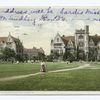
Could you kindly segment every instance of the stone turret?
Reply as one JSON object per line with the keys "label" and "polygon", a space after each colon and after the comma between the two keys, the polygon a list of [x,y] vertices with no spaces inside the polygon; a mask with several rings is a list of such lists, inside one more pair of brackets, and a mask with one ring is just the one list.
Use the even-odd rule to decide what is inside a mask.
{"label": "stone turret", "polygon": [[87,24],[85,27],[85,33],[88,34],[89,34],[89,26]]}

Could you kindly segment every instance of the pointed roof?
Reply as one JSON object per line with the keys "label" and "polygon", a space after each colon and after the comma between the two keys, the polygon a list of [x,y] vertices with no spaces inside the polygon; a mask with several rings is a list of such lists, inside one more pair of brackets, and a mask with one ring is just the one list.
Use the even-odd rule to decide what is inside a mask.
{"label": "pointed roof", "polygon": [[44,53],[44,51],[42,47],[41,46],[38,50],[38,52],[43,53]]}
{"label": "pointed roof", "polygon": [[11,36],[15,42],[21,41],[19,39],[12,36]]}
{"label": "pointed roof", "polygon": [[91,40],[92,39],[96,46],[100,40],[100,36],[96,35],[93,36],[89,36],[89,40]]}
{"label": "pointed roof", "polygon": [[10,32],[9,33],[8,38],[10,36],[14,41],[15,42],[20,42],[19,38],[16,38],[12,36]]}
{"label": "pointed roof", "polygon": [[58,36],[60,36],[61,37],[59,33],[57,31],[57,33],[54,39]]}
{"label": "pointed roof", "polygon": [[75,40],[75,37],[73,36],[64,36],[64,35],[61,37],[65,45],[66,44],[67,44],[70,39],[74,44]]}
{"label": "pointed roof", "polygon": [[6,42],[7,38],[8,37],[0,37],[0,42],[4,42],[2,41]]}

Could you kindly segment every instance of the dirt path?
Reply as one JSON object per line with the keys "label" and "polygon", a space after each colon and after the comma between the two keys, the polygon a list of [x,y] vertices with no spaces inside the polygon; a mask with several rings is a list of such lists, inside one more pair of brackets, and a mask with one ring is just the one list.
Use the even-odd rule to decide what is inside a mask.
{"label": "dirt path", "polygon": [[[16,79],[26,78],[32,76],[34,76],[40,74],[40,72],[32,74],[30,74],[17,76],[13,76],[4,78],[0,78],[0,81],[8,81]],[[82,69],[86,67],[90,66],[90,64],[85,64],[83,65],[75,68],[65,69],[57,70],[51,71],[46,72],[48,73],[57,72],[68,71],[73,70]]]}
{"label": "dirt path", "polygon": [[63,69],[59,70],[49,71],[48,73],[54,72],[58,72],[67,71],[80,69],[90,66],[90,64],[84,64],[84,65],[74,68],[67,69]]}

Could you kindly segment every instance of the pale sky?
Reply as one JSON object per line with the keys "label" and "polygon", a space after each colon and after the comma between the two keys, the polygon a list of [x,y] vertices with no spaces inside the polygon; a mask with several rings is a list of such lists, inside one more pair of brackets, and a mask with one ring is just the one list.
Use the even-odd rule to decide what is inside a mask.
{"label": "pale sky", "polygon": [[[92,18],[99,18],[100,15],[85,14],[81,15],[67,14],[69,15],[59,14],[59,11],[64,7],[56,7],[58,8],[52,7],[50,10],[52,9],[53,13],[48,14],[49,19],[53,18],[54,16],[58,15],[62,17],[62,16],[68,20],[66,21],[51,21],[53,22],[47,21],[39,21],[39,17],[40,19],[42,15],[45,15],[45,13],[41,14],[31,13],[22,14],[10,13],[5,13],[3,12],[7,10],[7,8],[1,8],[0,11],[0,36],[8,36],[9,32],[10,32],[12,36],[16,37],[20,37],[19,38],[22,42],[23,40],[23,44],[25,48],[33,48],[33,46],[37,47],[38,48],[42,47],[47,55],[50,51],[50,42],[52,38],[54,38],[58,31],[60,35],[66,35],[66,36],[70,35],[74,35],[76,29],[80,29],[81,27],[83,30],[85,25],[89,25],[90,27],[90,33],[91,35],[100,34],[100,21],[83,20],[83,19]],[[36,19],[36,23],[35,27],[32,23],[34,22],[32,21],[15,21],[9,20],[10,17],[19,18],[19,16],[28,16],[28,18]],[[36,11],[38,9],[42,9],[42,7],[40,8],[36,7],[38,8],[16,8],[15,12],[16,11],[24,11],[28,10],[29,12],[32,11]],[[8,19],[2,21],[1,16],[5,16]],[[50,7],[44,8],[43,6],[44,11],[47,11],[44,9],[48,9]],[[75,9],[70,9],[66,8],[66,10],[73,10]],[[78,19],[76,20],[71,20],[73,19]],[[38,24],[42,24],[43,25],[38,25]],[[9,9],[12,10],[12,8]],[[84,9],[83,10],[84,12]],[[25,35],[26,34],[28,35]]]}

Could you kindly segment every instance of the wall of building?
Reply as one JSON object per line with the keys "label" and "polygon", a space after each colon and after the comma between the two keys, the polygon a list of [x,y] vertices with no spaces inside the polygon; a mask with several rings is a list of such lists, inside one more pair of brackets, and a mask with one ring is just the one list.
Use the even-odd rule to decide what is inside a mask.
{"label": "wall of building", "polygon": [[58,33],[51,44],[51,51],[54,51],[55,53],[55,51],[59,53],[60,54],[65,52],[65,48],[64,47],[65,45],[61,38],[61,37]]}

